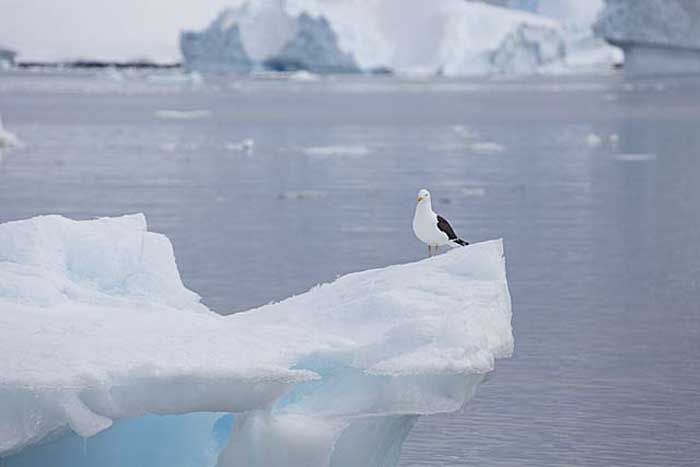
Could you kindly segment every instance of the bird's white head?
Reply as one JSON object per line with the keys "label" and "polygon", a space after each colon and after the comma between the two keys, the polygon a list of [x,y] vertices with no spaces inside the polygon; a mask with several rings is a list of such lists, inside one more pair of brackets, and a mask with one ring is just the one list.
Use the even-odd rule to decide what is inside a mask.
{"label": "bird's white head", "polygon": [[418,194],[417,198],[417,202],[420,203],[425,200],[430,200],[430,194],[428,190],[426,189],[421,189]]}

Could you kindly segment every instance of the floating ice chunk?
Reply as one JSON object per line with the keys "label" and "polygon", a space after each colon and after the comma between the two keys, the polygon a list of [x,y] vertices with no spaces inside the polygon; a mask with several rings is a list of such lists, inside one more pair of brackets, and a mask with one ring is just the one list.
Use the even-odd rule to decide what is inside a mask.
{"label": "floating ice chunk", "polygon": [[[148,231],[143,215],[76,222],[55,215],[0,225],[0,404],[0,454],[4,466],[88,467],[98,458],[103,466],[133,465],[132,449],[147,444],[151,467],[192,467],[219,456],[219,466],[260,467],[272,465],[303,467],[352,466],[361,458],[367,466],[395,466],[402,443],[419,415],[456,411],[470,398],[484,374],[492,370],[496,359],[512,353],[511,310],[501,241],[479,243],[418,262],[351,274],[284,301],[226,317],[211,312],[181,282],[169,239]],[[70,432],[102,440],[87,446],[88,456]],[[234,412],[233,418],[200,414],[162,419],[151,416],[197,413]],[[178,456],[169,455],[176,433]],[[51,438],[54,443],[36,446]]]}
{"label": "floating ice chunk", "polygon": [[460,192],[462,196],[471,197],[481,197],[485,196],[486,192],[486,189],[482,187],[465,187],[460,190]]}
{"label": "floating ice chunk", "polygon": [[310,156],[322,157],[341,156],[367,156],[371,151],[366,146],[356,145],[350,145],[346,146],[342,145],[332,145],[328,146],[314,146],[303,148],[301,151]]}
{"label": "floating ice chunk", "polygon": [[169,142],[167,143],[163,143],[159,145],[159,149],[160,149],[165,152],[175,152],[178,148],[178,144],[173,142]]}
{"label": "floating ice chunk", "polygon": [[609,142],[613,145],[617,145],[619,142],[619,135],[616,133],[612,133],[614,134],[609,135]]}
{"label": "floating ice chunk", "polygon": [[322,191],[310,190],[301,190],[299,191],[287,191],[278,195],[278,199],[297,200],[314,200],[321,199],[326,197],[326,193]]}
{"label": "floating ice chunk", "polygon": [[478,137],[478,133],[462,125],[454,125],[450,128],[458,135],[466,139],[474,139]]}
{"label": "floating ice chunk", "polygon": [[247,138],[239,142],[229,142],[225,144],[225,149],[232,151],[237,151],[252,152],[255,146],[254,140],[250,138]]}
{"label": "floating ice chunk", "polygon": [[162,85],[190,85],[197,86],[203,83],[202,75],[197,70],[184,73],[180,72],[164,72],[148,75],[145,80],[150,83]]}
{"label": "floating ice chunk", "polygon": [[13,133],[7,130],[3,126],[2,120],[0,117],[0,150],[5,148],[18,147],[23,147],[24,143]]}
{"label": "floating ice chunk", "polygon": [[586,142],[588,146],[593,147],[597,147],[601,145],[602,143],[602,138],[596,134],[594,133],[589,133],[586,137]]}
{"label": "floating ice chunk", "polygon": [[158,110],[153,113],[156,117],[164,119],[185,120],[199,119],[204,118],[211,116],[211,112],[207,110]]}
{"label": "floating ice chunk", "polygon": [[470,149],[474,152],[480,154],[495,154],[503,152],[506,150],[506,147],[500,144],[493,142],[486,141],[482,142],[475,142],[470,145]]}
{"label": "floating ice chunk", "polygon": [[305,70],[299,70],[289,74],[288,78],[293,81],[311,82],[315,82],[321,79],[319,75]]}
{"label": "floating ice chunk", "polygon": [[124,81],[124,77],[123,73],[116,68],[111,66],[105,69],[102,74],[103,77],[111,81],[120,82]]}
{"label": "floating ice chunk", "polygon": [[613,156],[613,159],[618,161],[625,162],[646,162],[656,160],[656,154],[640,153],[623,153],[621,154],[617,154]]}

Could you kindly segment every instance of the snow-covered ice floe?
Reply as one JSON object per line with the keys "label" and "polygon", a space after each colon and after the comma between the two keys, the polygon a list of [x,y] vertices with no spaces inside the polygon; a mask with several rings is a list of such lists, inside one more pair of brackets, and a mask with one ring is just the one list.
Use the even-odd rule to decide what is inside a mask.
{"label": "snow-covered ice floe", "polygon": [[[560,72],[571,67],[579,69],[590,65],[611,64],[612,59],[604,52],[612,49],[601,40],[592,38],[590,13],[583,18],[586,24],[573,26],[555,15],[548,17],[531,1],[529,8],[503,1],[491,0],[502,5],[457,0],[429,2],[422,0],[368,0],[360,2],[353,0],[248,0],[239,2],[237,7],[226,9],[203,31],[184,31],[179,39],[185,66],[190,70],[250,72],[264,69],[282,71],[306,70],[314,73],[387,72],[411,75],[445,75],[452,76],[506,73]],[[596,8],[600,9],[601,1],[595,1]]]}
{"label": "snow-covered ice floe", "polygon": [[279,303],[224,317],[209,310],[181,282],[171,244],[165,236],[149,231],[141,214],[76,222],[56,215],[0,224],[0,462],[4,467],[35,466],[231,466],[389,466],[397,463],[401,445],[419,415],[456,411],[469,399],[484,375],[494,369],[494,360],[512,353],[511,309],[501,240],[481,243],[417,262],[350,274]]}

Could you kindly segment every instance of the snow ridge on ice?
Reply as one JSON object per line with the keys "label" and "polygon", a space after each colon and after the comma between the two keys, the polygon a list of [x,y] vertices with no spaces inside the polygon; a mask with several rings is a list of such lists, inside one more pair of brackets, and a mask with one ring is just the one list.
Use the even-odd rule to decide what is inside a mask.
{"label": "snow ridge on ice", "polygon": [[[356,465],[395,466],[402,443],[419,415],[458,410],[471,396],[484,375],[493,369],[495,359],[511,355],[513,344],[510,303],[501,240],[477,244],[422,261],[351,274],[281,302],[226,317],[211,312],[181,282],[168,238],[148,231],[143,215],[82,221],[72,221],[59,216],[45,216],[0,225],[0,355],[0,458],[7,467],[45,466],[48,458],[52,467],[93,465],[98,458],[105,467],[125,462],[133,446],[143,445],[145,432],[159,440],[158,432],[178,436],[177,456],[158,456],[169,444],[149,446],[149,466],[262,466],[335,467]],[[83,452],[71,433],[100,440]]]}

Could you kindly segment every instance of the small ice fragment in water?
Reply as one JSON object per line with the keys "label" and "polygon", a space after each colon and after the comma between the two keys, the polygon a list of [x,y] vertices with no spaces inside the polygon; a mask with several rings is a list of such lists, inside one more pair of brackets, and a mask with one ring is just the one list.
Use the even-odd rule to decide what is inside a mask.
{"label": "small ice fragment in water", "polygon": [[505,146],[498,144],[499,143],[484,141],[486,142],[481,142],[473,143],[471,146],[472,151],[481,154],[493,154],[500,153],[506,150]]}
{"label": "small ice fragment in water", "polygon": [[293,200],[306,200],[304,199],[315,200],[325,198],[326,193],[320,191],[308,190],[302,190],[298,191],[287,191],[278,195],[278,199]]}
{"label": "small ice fragment in water", "polygon": [[304,70],[300,70],[289,74],[288,78],[293,81],[311,82],[315,82],[320,80],[320,76],[314,73]]}
{"label": "small ice fragment in water", "polygon": [[254,140],[250,138],[247,138],[237,143],[231,142],[225,143],[225,149],[232,151],[239,151],[252,152],[254,148],[255,144]]}
{"label": "small ice fragment in water", "polygon": [[451,128],[456,134],[467,139],[472,139],[477,137],[478,135],[473,131],[466,127],[462,125],[453,125]]}
{"label": "small ice fragment in water", "polygon": [[335,156],[364,156],[369,154],[370,150],[364,146],[349,146],[336,145],[332,146],[315,146],[303,148],[302,150],[306,155],[322,157]]}
{"label": "small ice fragment in water", "polygon": [[200,85],[203,81],[202,75],[198,72],[194,71],[194,72],[185,73],[177,72],[178,73],[167,72],[148,75],[146,81],[153,84],[170,85],[178,85],[183,84]]}
{"label": "small ice fragment in water", "polygon": [[591,147],[595,147],[599,146],[602,142],[602,139],[597,135],[593,133],[590,133],[586,138],[586,143]]}
{"label": "small ice fragment in water", "polygon": [[484,188],[480,187],[464,187],[460,192],[463,196],[470,197],[482,197],[484,196],[486,192]]}
{"label": "small ice fragment in water", "polygon": [[644,162],[656,160],[656,154],[640,153],[627,153],[625,154],[617,154],[613,156],[613,159],[624,162]]}
{"label": "small ice fragment in water", "polygon": [[207,110],[158,110],[153,114],[159,118],[167,119],[186,120],[203,118],[211,116],[211,112]]}
{"label": "small ice fragment in water", "polygon": [[616,145],[619,143],[619,135],[616,133],[614,133],[609,136],[609,140],[611,144]]}
{"label": "small ice fragment in water", "polygon": [[175,152],[178,146],[177,143],[170,142],[168,143],[164,143],[159,145],[159,149],[165,152]]}
{"label": "small ice fragment in water", "polygon": [[0,149],[4,148],[17,147],[22,147],[23,145],[22,141],[13,133],[4,129],[1,117],[0,119]]}

